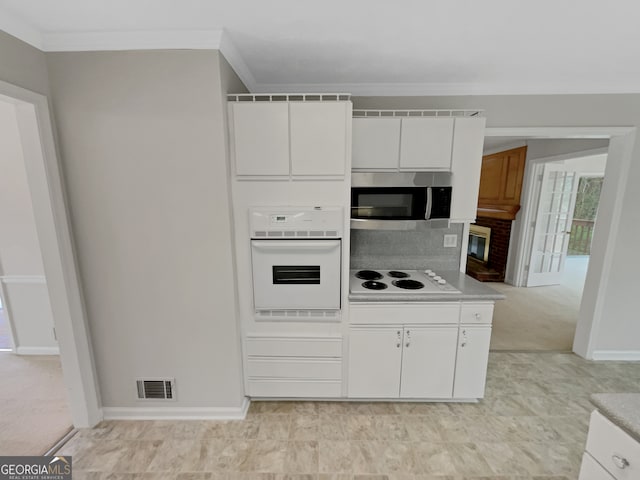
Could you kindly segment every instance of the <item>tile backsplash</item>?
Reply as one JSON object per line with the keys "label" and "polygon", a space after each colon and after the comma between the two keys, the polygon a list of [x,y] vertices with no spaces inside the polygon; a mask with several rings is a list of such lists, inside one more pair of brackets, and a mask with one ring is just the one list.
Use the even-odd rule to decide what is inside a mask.
{"label": "tile backsplash", "polygon": [[[421,225],[415,230],[402,231],[386,230],[367,230],[351,229],[351,252],[350,265],[352,269],[372,268],[385,269],[423,269],[430,268],[436,270],[458,270],[460,261],[462,224],[452,224],[449,229],[436,228],[430,228],[425,225]],[[456,247],[443,247],[444,234],[454,234],[458,237]]]}

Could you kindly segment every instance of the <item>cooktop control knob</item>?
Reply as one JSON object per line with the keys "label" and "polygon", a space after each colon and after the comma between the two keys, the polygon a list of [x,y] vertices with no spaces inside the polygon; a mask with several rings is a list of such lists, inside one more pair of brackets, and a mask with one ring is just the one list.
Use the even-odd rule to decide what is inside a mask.
{"label": "cooktop control knob", "polygon": [[435,277],[436,275],[436,273],[432,271],[430,271],[427,273],[429,277]]}
{"label": "cooktop control knob", "polygon": [[439,281],[443,278],[441,277],[436,275],[436,276],[433,277],[433,280],[438,281]]}
{"label": "cooktop control knob", "polygon": [[441,278],[438,280],[438,284],[443,285],[445,285],[447,283],[445,279]]}
{"label": "cooktop control knob", "polygon": [[428,275],[433,272],[432,271],[432,270],[428,269],[423,272]]}

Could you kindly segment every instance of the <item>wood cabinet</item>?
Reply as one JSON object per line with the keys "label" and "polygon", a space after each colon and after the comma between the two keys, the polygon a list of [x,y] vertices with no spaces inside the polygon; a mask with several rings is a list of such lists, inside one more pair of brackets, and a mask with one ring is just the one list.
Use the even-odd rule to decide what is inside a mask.
{"label": "wood cabinet", "polygon": [[229,102],[232,154],[235,175],[241,177],[344,177],[348,170],[350,149],[351,102],[344,101],[308,102]]}
{"label": "wood cabinet", "polygon": [[478,216],[513,220],[520,207],[520,202],[525,166],[527,146],[483,156],[482,163],[478,201]]}

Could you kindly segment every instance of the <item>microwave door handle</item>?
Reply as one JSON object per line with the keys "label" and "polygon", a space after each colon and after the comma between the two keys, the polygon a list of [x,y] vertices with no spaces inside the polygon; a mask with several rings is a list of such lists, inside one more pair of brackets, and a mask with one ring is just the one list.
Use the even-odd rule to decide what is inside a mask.
{"label": "microwave door handle", "polygon": [[432,198],[432,188],[427,187],[427,189],[425,213],[425,220],[429,220],[431,218],[432,208],[433,199]]}

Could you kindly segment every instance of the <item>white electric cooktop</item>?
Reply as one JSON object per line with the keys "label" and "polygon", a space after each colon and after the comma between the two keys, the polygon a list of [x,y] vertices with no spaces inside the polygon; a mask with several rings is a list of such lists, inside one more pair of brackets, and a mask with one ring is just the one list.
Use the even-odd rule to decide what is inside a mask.
{"label": "white electric cooktop", "polygon": [[425,270],[350,270],[350,293],[400,294],[451,293],[460,293],[460,291],[451,285],[443,278],[435,272],[429,269]]}

